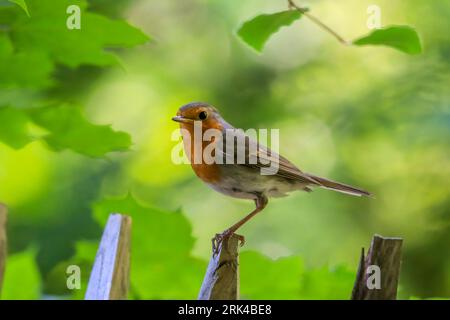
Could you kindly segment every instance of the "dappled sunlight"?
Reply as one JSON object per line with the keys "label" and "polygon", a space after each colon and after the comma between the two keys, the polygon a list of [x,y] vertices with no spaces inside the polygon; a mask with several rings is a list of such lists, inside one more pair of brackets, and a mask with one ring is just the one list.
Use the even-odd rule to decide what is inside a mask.
{"label": "dappled sunlight", "polygon": [[1,202],[5,203],[12,207],[19,206],[36,197],[40,196],[44,193],[50,182],[52,169],[49,160],[49,151],[41,142],[34,142],[20,150],[15,150],[0,143],[0,186]]}

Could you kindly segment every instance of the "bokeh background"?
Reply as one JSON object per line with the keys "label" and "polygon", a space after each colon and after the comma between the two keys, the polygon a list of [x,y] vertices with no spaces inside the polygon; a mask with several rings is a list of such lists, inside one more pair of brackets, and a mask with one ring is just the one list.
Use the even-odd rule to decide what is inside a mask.
{"label": "bokeh background", "polygon": [[[113,129],[129,133],[133,142],[129,151],[108,153],[107,157],[93,158],[68,149],[56,151],[39,138],[17,149],[0,141],[0,201],[10,208],[8,229],[9,257],[3,293],[5,298],[81,298],[107,213],[117,211],[132,215],[134,220],[131,299],[196,298],[210,252],[210,238],[251,211],[254,203],[225,197],[211,190],[195,177],[189,165],[173,165],[170,152],[175,145],[170,136],[178,125],[170,120],[180,106],[192,101],[206,101],[216,106],[230,123],[240,128],[280,128],[280,152],[305,171],[365,188],[377,196],[373,199],[351,197],[325,190],[293,194],[289,197],[271,201],[267,209],[241,230],[247,241],[241,257],[241,296],[249,298],[328,299],[349,297],[362,247],[368,247],[373,234],[404,237],[403,260],[399,294],[401,298],[450,297],[450,212],[449,191],[450,81],[449,2],[444,0],[430,1],[312,0],[307,3],[315,14],[349,40],[367,34],[367,7],[372,4],[380,5],[383,25],[407,24],[415,27],[423,41],[424,53],[413,57],[385,47],[345,47],[308,20],[301,19],[271,38],[262,54],[258,54],[237,38],[236,31],[242,22],[258,14],[284,10],[287,6],[283,0],[213,1],[202,0],[168,1],[93,0],[88,2],[90,11],[115,19],[124,19],[152,38],[148,43],[119,51],[120,63],[109,67],[85,64],[74,67],[59,65],[50,76],[51,83],[38,90],[39,101],[70,102],[81,106],[86,118],[97,124],[111,124]],[[67,291],[65,268],[72,263],[82,266],[83,285],[81,290]],[[36,96],[1,88],[0,102],[23,107]]]}

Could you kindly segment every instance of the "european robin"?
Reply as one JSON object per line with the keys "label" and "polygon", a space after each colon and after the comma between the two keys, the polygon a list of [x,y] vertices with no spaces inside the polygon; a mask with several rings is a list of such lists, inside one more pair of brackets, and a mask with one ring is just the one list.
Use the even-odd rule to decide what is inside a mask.
{"label": "european robin", "polygon": [[[219,243],[237,231],[240,227],[265,208],[270,197],[281,197],[292,191],[300,190],[310,192],[312,187],[318,187],[357,196],[370,196],[370,193],[361,189],[307,173],[302,171],[285,158],[236,129],[222,118],[217,109],[206,103],[194,102],[183,106],[179,109],[176,116],[171,119],[179,123],[182,133],[185,152],[196,175],[211,188],[228,196],[254,200],[256,205],[255,209],[241,220],[213,238],[213,250],[218,247]],[[228,147],[224,148],[227,143],[227,131],[232,131],[236,136],[232,142],[238,152],[243,151],[244,161],[206,161],[202,152],[208,148],[212,149],[215,159],[236,160],[235,149],[231,155]],[[209,129],[214,129],[222,135],[218,138],[195,140],[195,128],[196,124],[204,133]],[[277,171],[272,174],[262,174],[261,169],[267,168],[268,163],[276,164]],[[201,152],[200,161],[195,161],[196,148]],[[240,146],[236,145],[240,137],[244,144]],[[243,245],[245,237],[239,236]]]}

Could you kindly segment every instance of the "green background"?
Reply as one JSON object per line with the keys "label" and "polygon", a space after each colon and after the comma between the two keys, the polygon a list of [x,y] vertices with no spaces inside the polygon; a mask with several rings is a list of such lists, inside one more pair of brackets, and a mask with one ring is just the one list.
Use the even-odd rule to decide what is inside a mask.
{"label": "green background", "polygon": [[[280,128],[280,152],[305,171],[365,188],[377,196],[373,199],[352,197],[321,189],[271,201],[265,211],[241,229],[247,241],[241,255],[241,297],[252,299],[349,299],[362,246],[368,247],[373,233],[404,238],[399,298],[450,297],[450,217],[449,188],[450,81],[449,2],[445,0],[427,1],[380,1],[382,25],[411,25],[418,31],[423,43],[423,54],[411,56],[387,47],[346,47],[306,19],[300,19],[270,38],[260,55],[235,36],[240,25],[256,15],[287,10],[286,0],[105,1],[26,0],[29,16],[19,6],[2,0],[0,7],[0,201],[10,208],[8,231],[9,254],[2,299],[82,298],[105,220],[110,212],[121,212],[133,216],[132,262],[130,299],[196,299],[209,256],[212,235],[228,227],[253,209],[252,202],[228,198],[211,190],[195,177],[189,165],[174,165],[171,160],[171,150],[176,144],[170,137],[178,125],[170,120],[181,105],[197,100],[213,103],[230,123],[239,128]],[[312,12],[349,40],[367,34],[367,7],[374,2],[365,0],[309,1]],[[66,267],[72,263],[81,266],[82,290],[66,290]],[[81,30],[66,30],[67,5],[78,4],[81,8]]]}

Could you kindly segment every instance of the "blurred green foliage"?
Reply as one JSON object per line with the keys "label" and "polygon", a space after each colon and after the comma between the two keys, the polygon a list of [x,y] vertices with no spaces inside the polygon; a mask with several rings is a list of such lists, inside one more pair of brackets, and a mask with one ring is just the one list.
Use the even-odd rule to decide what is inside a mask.
{"label": "blurred green foliage", "polygon": [[32,249],[29,249],[8,257],[8,265],[4,276],[5,280],[3,287],[1,298],[8,300],[30,300],[39,299],[40,295],[40,276],[38,268],[35,261],[35,256],[36,252]]}
{"label": "blurred green foliage", "polygon": [[74,151],[94,157],[99,157],[111,151],[123,150],[127,150],[131,143],[131,139],[129,135],[123,132],[115,132],[108,126],[93,125],[84,118],[79,108],[72,107],[71,106],[53,106],[31,110],[30,114],[32,119],[35,124],[48,131],[48,134],[44,135],[43,138],[49,146],[56,150],[62,150],[66,148],[70,148]]}
{"label": "blurred green foliage", "polygon": [[0,138],[2,142],[14,148],[21,148],[33,140],[31,138],[27,132],[28,117],[24,113],[19,110],[10,107],[0,108],[0,117],[2,120],[2,125],[0,128]]}
{"label": "blurred green foliage", "polygon": [[[450,3],[444,0],[429,2],[379,0],[383,25],[414,25],[423,41],[424,53],[413,57],[382,47],[345,48],[304,18],[270,38],[260,56],[255,54],[235,36],[242,23],[263,12],[280,12],[287,9],[286,1],[175,1],[74,1],[26,0],[29,17],[24,6],[0,0],[0,201],[9,205],[9,256],[2,298],[82,298],[104,224],[109,212],[119,212],[133,216],[132,262],[130,299],[196,298],[210,251],[210,237],[252,210],[252,203],[228,198],[208,189],[196,179],[189,166],[175,166],[171,161],[171,133],[178,128],[170,119],[181,104],[202,99],[216,105],[227,120],[241,128],[280,128],[282,153],[304,170],[365,188],[376,194],[376,199],[360,199],[318,190],[310,194],[294,194],[287,198],[271,201],[265,211],[242,229],[248,242],[241,256],[241,295],[248,299],[347,299],[350,294],[362,245],[367,247],[373,233],[405,238],[399,297],[450,297],[450,210],[448,181],[450,176],[448,138],[450,134],[450,71],[448,34],[437,30],[449,30]],[[315,14],[350,40],[367,33],[367,0],[344,0],[337,6],[333,1],[317,0],[311,4]],[[67,291],[66,268],[73,263],[81,266],[82,290]],[[78,4],[81,9],[81,30],[68,30],[66,24],[68,4]],[[270,34],[257,42],[260,49]]]}

